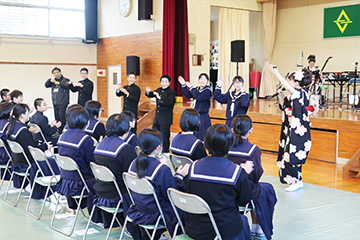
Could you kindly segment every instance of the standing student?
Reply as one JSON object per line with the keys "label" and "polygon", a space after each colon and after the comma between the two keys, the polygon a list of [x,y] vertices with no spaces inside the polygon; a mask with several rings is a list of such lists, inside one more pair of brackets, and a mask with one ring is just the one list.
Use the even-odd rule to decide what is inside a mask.
{"label": "standing student", "polygon": [[153,123],[153,127],[161,132],[163,141],[163,150],[165,153],[169,152],[170,127],[173,122],[173,110],[175,102],[175,98],[176,94],[170,86],[171,80],[170,76],[166,75],[162,75],[160,81],[161,87],[152,92],[150,87],[146,87],[146,96],[150,98],[156,97],[156,114]]}
{"label": "standing student", "polygon": [[69,86],[71,91],[74,92],[78,92],[78,104],[84,107],[87,101],[92,100],[93,88],[93,82],[89,79],[88,78],[88,69],[84,67],[80,70],[81,80],[74,86],[72,83],[72,81],[69,82],[71,83]]}
{"label": "standing student", "polygon": [[69,88],[70,90],[69,84],[71,84],[70,79],[63,76],[61,72],[60,68],[56,67],[52,69],[51,73],[52,73],[54,77],[53,78],[49,78],[45,83],[45,87],[47,88],[51,88],[52,101],[54,106],[54,110],[55,118],[56,120],[61,122],[61,126],[59,129],[60,134],[61,132],[64,127],[66,123],[66,116],[65,118],[66,109],[69,103]]}
{"label": "standing student", "polygon": [[135,149],[136,146],[138,146],[137,139],[137,135],[132,132],[131,133],[131,129],[133,129],[135,127],[136,121],[134,113],[133,113],[129,111],[124,111],[121,113],[129,117],[130,121],[129,122],[130,129],[129,127],[129,132],[124,140],[126,143],[130,145]]}
{"label": "standing student", "polygon": [[199,129],[200,121],[200,114],[194,109],[189,109],[184,110],[181,116],[179,124],[182,131],[175,136],[172,140],[170,144],[170,151],[174,154],[182,156],[186,156],[195,161],[195,160],[203,158],[207,156],[207,154],[203,142],[197,138],[194,134]]}
{"label": "standing student", "polygon": [[231,128],[232,126],[232,121],[235,116],[242,114],[246,114],[250,105],[250,96],[245,90],[243,86],[245,82],[241,76],[235,76],[233,79],[233,83],[235,90],[233,91],[229,91],[224,94],[221,93],[221,89],[223,84],[223,80],[220,76],[214,95],[214,99],[222,104],[227,104],[226,115],[226,125]]}
{"label": "standing student", "polygon": [[[5,146],[4,148],[0,148],[0,163],[1,165],[5,165],[7,164],[9,160],[9,156],[6,152],[6,149],[10,155],[11,151],[8,145],[6,135],[9,123],[9,119],[11,111],[13,107],[13,105],[9,102],[7,102],[5,103],[0,104],[0,137],[3,142]],[[4,173],[4,169],[2,167],[0,176],[2,180],[2,178]],[[5,179],[8,180],[10,179],[10,174],[6,174]]]}
{"label": "standing student", "polygon": [[[225,156],[233,145],[234,139],[232,132],[226,125],[220,124],[216,124],[208,128],[205,137],[205,146],[210,155],[200,160],[195,161],[190,167],[186,185],[189,193],[196,194],[205,200],[210,207],[221,236],[225,240],[250,240],[250,234],[249,226],[246,217],[239,212],[239,206],[244,206],[249,203],[252,197],[251,190],[249,186],[247,174],[240,166],[228,160]],[[199,240],[205,240],[214,239],[216,235],[210,220],[208,216],[204,214],[188,214],[185,231],[191,238]],[[246,171],[251,171],[251,165]]]}
{"label": "standing student", "polygon": [[87,125],[84,130],[87,134],[95,138],[97,142],[101,142],[104,137],[105,137],[106,133],[105,127],[103,123],[98,120],[101,114],[101,103],[97,101],[89,100],[91,101],[86,102],[85,106],[85,110],[87,111],[89,116],[89,120]]}
{"label": "standing student", "polygon": [[1,104],[4,103],[9,102],[11,99],[10,94],[10,90],[5,88],[3,89],[2,89],[0,93],[1,93]]}
{"label": "standing student", "polygon": [[[171,236],[173,235],[174,229],[177,223],[177,220],[167,195],[167,188],[176,188],[183,191],[185,190],[185,186],[183,179],[187,174],[189,169],[189,165],[182,166],[177,169],[175,176],[173,176],[169,167],[165,164],[161,162],[157,158],[162,152],[162,138],[160,132],[155,129],[145,129],[139,133],[139,145],[142,150],[139,155],[131,164],[128,172],[140,178],[146,178],[153,185],[165,218],[167,229]],[[133,220],[133,224],[155,224],[156,221],[159,215],[155,201],[153,196],[136,194],[132,194],[135,204],[130,207],[128,211],[128,216]],[[147,239],[146,233],[143,233],[142,239]],[[157,235],[159,233],[162,231],[157,231]]]}
{"label": "standing student", "polygon": [[248,139],[253,130],[251,117],[245,115],[239,115],[234,118],[232,125],[233,125],[232,129],[235,137],[235,145],[228,153],[227,158],[233,162],[242,166],[248,164],[252,164],[254,170],[250,172],[247,172],[251,191],[252,191],[253,201],[256,209],[251,211],[252,222],[251,235],[259,237],[265,237],[269,240],[271,239],[273,232],[273,226],[272,221],[273,219],[274,207],[277,201],[275,192],[273,187],[270,183],[259,182],[260,179],[263,173],[263,169],[261,165],[261,151],[259,147],[254,144],[251,144]]}
{"label": "standing student", "polygon": [[178,80],[182,87],[182,92],[186,98],[194,98],[195,104],[194,109],[198,111],[200,115],[200,124],[199,131],[195,133],[195,136],[201,140],[204,140],[204,136],[207,128],[211,126],[211,122],[209,114],[210,103],[210,99],[212,95],[212,91],[209,85],[209,76],[205,73],[201,73],[199,76],[199,87],[193,87],[190,82],[186,82],[183,77],[179,76]]}
{"label": "standing student", "polygon": [[135,122],[135,127],[130,130],[136,135],[137,129],[138,105],[140,99],[141,91],[139,87],[135,84],[136,78],[136,77],[135,73],[131,72],[130,72],[127,77],[128,82],[129,84],[123,87],[121,83],[118,84],[118,88],[116,91],[116,95],[119,97],[124,96],[123,105],[123,111],[129,111],[133,113],[134,113],[136,121]]}
{"label": "standing student", "polygon": [[303,187],[302,176],[302,164],[305,164],[309,152],[311,147],[310,122],[307,108],[309,105],[309,95],[307,87],[311,82],[312,75],[310,71],[305,68],[301,69],[290,75],[288,82],[281,76],[276,66],[271,66],[271,70],[280,81],[285,88],[291,93],[290,104],[291,108],[286,109],[286,113],[288,118],[288,127],[283,124],[280,142],[280,148],[284,149],[279,151],[279,155],[277,161],[277,165],[279,168],[280,183],[288,184],[291,185],[284,190],[288,191],[295,191]]}

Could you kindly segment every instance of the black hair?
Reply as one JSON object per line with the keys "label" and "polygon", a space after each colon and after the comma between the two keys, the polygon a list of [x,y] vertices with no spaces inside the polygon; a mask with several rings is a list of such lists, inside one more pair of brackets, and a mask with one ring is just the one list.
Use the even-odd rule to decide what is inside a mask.
{"label": "black hair", "polygon": [[17,121],[19,121],[19,117],[23,114],[27,114],[25,113],[30,110],[28,105],[27,104],[19,103],[20,104],[16,104],[12,109],[12,111],[9,118],[9,125],[7,133],[7,138],[9,139],[11,135],[14,130],[16,120]]}
{"label": "black hair", "polygon": [[199,130],[200,120],[200,115],[197,110],[189,108],[183,111],[181,115],[179,124],[182,131],[185,132],[189,132],[197,131]]}
{"label": "black hair", "polygon": [[171,77],[168,75],[163,75],[160,77],[160,81],[161,83],[161,79],[164,78],[168,79],[169,83],[171,83]]}
{"label": "black hair", "polygon": [[69,128],[72,129],[78,128],[79,129],[83,129],[87,126],[89,118],[88,112],[86,111],[84,107],[80,106],[72,106],[68,108],[66,112],[66,117],[67,123]]}
{"label": "black hair", "polygon": [[134,75],[136,78],[136,74],[133,72],[131,72],[127,74],[127,76],[132,75]]}
{"label": "black hair", "polygon": [[224,157],[233,146],[234,144],[234,138],[232,133],[229,127],[223,124],[214,124],[208,128],[205,134],[205,139],[204,141],[206,149],[208,150],[211,156],[222,157]]}
{"label": "black hair", "polygon": [[292,76],[294,81],[300,83],[298,84],[302,87],[306,87],[310,85],[312,81],[312,72],[306,68],[303,68],[302,70],[304,77],[300,80],[295,79],[295,74],[296,76],[295,72],[293,76]]}
{"label": "black hair", "polygon": [[97,117],[99,117],[99,113],[102,105],[101,104],[100,102],[92,100],[90,100],[86,102],[85,107],[85,108],[88,113],[90,118]]}
{"label": "black hair", "polygon": [[80,74],[82,71],[86,71],[86,73],[88,73],[88,69],[84,67],[80,69]]}
{"label": "black hair", "polygon": [[236,76],[233,78],[233,82],[234,84],[236,80],[237,80],[242,83],[244,83],[244,81],[242,77],[240,76]]}
{"label": "black hair", "polygon": [[37,98],[36,100],[35,98],[34,105],[35,109],[37,110],[38,105],[40,107],[42,103],[42,102],[45,100],[41,98]]}
{"label": "black hair", "polygon": [[106,135],[110,137],[111,136],[122,136],[129,131],[130,127],[129,123],[130,119],[128,116],[122,113],[120,114],[114,114],[109,117],[106,123]]}
{"label": "black hair", "polygon": [[315,55],[309,55],[307,59],[309,64],[311,62],[316,62],[316,59]]}
{"label": "black hair", "polygon": [[51,72],[52,73],[56,70],[58,70],[61,74],[61,69],[57,67],[54,67]]}
{"label": "black hair", "polygon": [[139,178],[143,178],[146,174],[148,166],[148,163],[147,156],[153,152],[158,146],[162,144],[162,138],[161,133],[156,129],[152,129],[148,128],[141,131],[138,137],[138,144],[142,151],[139,154],[136,159],[136,164],[135,166],[137,175]]}
{"label": "black hair", "polygon": [[197,78],[200,79],[203,75],[209,82],[209,76],[205,73],[200,73],[199,77]]}
{"label": "black hair", "polygon": [[241,144],[243,143],[243,139],[242,137],[246,135],[250,130],[252,127],[252,119],[247,115],[237,115],[233,120],[232,125],[233,131],[237,142],[236,145]]}
{"label": "black hair", "polygon": [[121,113],[127,116],[132,120],[129,121],[133,121],[135,118],[135,114],[133,112],[125,110],[126,111],[124,111]]}
{"label": "black hair", "polygon": [[12,104],[8,102],[0,104],[0,119],[9,119],[10,115],[13,105],[14,104]]}
{"label": "black hair", "polygon": [[10,90],[5,88],[1,90],[1,96],[2,100],[4,96],[5,98],[8,93],[9,91],[10,93]]}
{"label": "black hair", "polygon": [[12,102],[14,98],[18,98],[18,97],[23,95],[23,93],[19,90],[13,90],[10,95],[11,97]]}

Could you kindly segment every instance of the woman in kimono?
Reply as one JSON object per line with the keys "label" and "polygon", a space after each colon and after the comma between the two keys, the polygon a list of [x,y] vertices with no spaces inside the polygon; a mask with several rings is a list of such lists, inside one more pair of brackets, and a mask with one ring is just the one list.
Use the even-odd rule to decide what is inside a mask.
{"label": "woman in kimono", "polygon": [[175,136],[172,140],[170,144],[170,151],[174,154],[188,157],[193,160],[200,159],[207,156],[207,154],[203,142],[197,138],[194,134],[199,129],[200,121],[200,116],[198,112],[194,109],[185,109],[182,114],[180,120],[180,127],[182,131]]}
{"label": "woman in kimono", "polygon": [[199,131],[195,133],[195,136],[201,140],[204,140],[204,136],[207,128],[211,126],[211,122],[209,114],[210,103],[210,99],[212,96],[212,91],[209,85],[209,76],[205,73],[201,73],[199,76],[199,87],[193,87],[190,82],[186,82],[183,77],[179,76],[178,80],[182,87],[182,91],[183,95],[187,98],[193,98],[195,102],[194,109],[198,111],[200,115],[200,122]]}
{"label": "woman in kimono", "polygon": [[250,188],[252,192],[253,200],[255,208],[251,213],[252,221],[251,236],[264,237],[265,235],[267,239],[270,240],[273,233],[273,226],[272,221],[273,219],[274,207],[277,201],[275,192],[273,187],[270,183],[259,182],[260,179],[263,173],[263,169],[261,165],[261,151],[259,147],[254,144],[251,144],[248,139],[253,130],[251,117],[245,115],[237,115],[233,121],[233,130],[236,140],[235,146],[228,152],[227,158],[233,162],[242,166],[249,164],[253,164],[254,170],[250,173],[248,173],[248,179],[250,184]]}
{"label": "woman in kimono", "polygon": [[[175,176],[173,176],[169,167],[162,163],[164,159],[158,161],[158,156],[162,154],[162,138],[160,132],[155,129],[144,129],[139,133],[138,141],[141,151],[139,155],[131,164],[128,172],[140,178],[147,178],[154,187],[161,207],[164,214],[167,229],[172,237],[177,220],[167,195],[167,188],[175,188],[185,192],[185,185],[182,179],[187,175],[189,168],[189,164],[179,167],[176,172]],[[156,221],[159,215],[155,201],[153,196],[136,194],[132,192],[132,197],[135,203],[128,209],[128,216],[133,220],[133,224],[155,224]],[[142,239],[148,239],[147,234],[142,230]],[[161,231],[157,231],[157,235],[161,233]]]}
{"label": "woman in kimono", "polygon": [[250,105],[250,96],[245,90],[243,86],[245,82],[241,76],[235,76],[233,79],[233,83],[235,90],[230,92],[230,91],[224,94],[221,93],[221,89],[223,84],[223,79],[220,77],[217,83],[217,86],[214,93],[214,99],[222,104],[227,104],[226,115],[227,120],[226,124],[230,129],[232,126],[232,122],[234,117],[241,114],[246,114]]}
{"label": "woman in kimono", "polygon": [[103,123],[98,120],[97,118],[99,118],[101,113],[101,103],[97,101],[90,100],[86,102],[85,107],[85,108],[89,115],[90,120],[89,118],[88,124],[84,130],[86,133],[95,138],[97,142],[101,142],[101,140],[105,137],[106,133],[105,127]]}
{"label": "woman in kimono", "polygon": [[297,71],[290,75],[288,82],[281,76],[276,66],[271,66],[271,70],[280,81],[285,88],[290,92],[290,109],[288,106],[283,113],[287,115],[288,121],[288,126],[285,125],[287,119],[284,119],[281,133],[280,146],[279,155],[277,161],[277,166],[280,168],[279,173],[281,183],[287,184],[291,185],[284,190],[288,191],[295,191],[303,187],[302,176],[302,164],[305,164],[308,155],[311,147],[310,125],[310,121],[307,108],[309,105],[309,95],[306,87],[311,83],[312,75],[310,71],[305,68]]}

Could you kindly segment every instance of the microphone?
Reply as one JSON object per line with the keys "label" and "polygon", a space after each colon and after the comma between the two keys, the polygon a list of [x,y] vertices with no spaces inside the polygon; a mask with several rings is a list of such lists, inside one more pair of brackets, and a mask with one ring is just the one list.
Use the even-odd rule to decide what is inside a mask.
{"label": "microphone", "polygon": [[[278,91],[277,93],[271,96],[271,98],[273,98],[279,95]],[[281,91],[285,91],[287,89],[283,87],[281,90]]]}

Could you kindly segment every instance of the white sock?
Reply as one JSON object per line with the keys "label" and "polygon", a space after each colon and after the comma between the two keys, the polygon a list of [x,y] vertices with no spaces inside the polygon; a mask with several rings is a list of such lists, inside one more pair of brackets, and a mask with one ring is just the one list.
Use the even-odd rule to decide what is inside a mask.
{"label": "white sock", "polygon": [[264,234],[262,229],[260,225],[259,224],[256,232],[258,234]]}
{"label": "white sock", "polygon": [[258,230],[258,228],[261,228],[259,224],[252,224],[251,232],[256,233]]}

